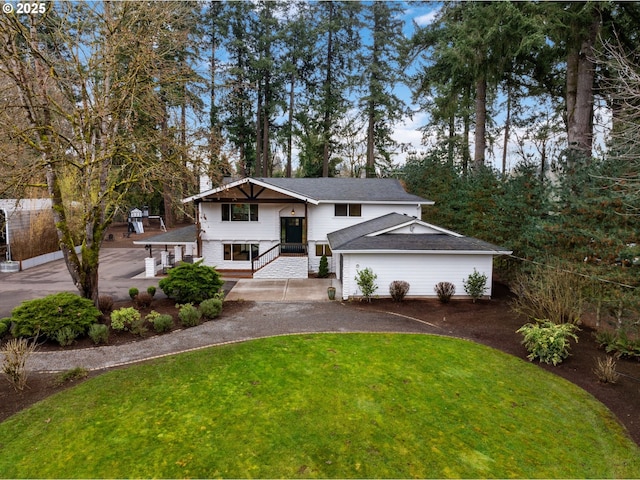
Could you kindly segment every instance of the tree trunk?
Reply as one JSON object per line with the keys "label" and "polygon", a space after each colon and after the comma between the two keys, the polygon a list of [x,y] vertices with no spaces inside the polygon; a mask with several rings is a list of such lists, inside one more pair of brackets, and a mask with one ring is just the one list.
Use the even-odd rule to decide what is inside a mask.
{"label": "tree trunk", "polygon": [[475,130],[475,139],[474,162],[473,164],[474,168],[478,168],[484,165],[485,160],[486,142],[486,96],[487,84],[485,75],[481,75],[476,84],[476,106],[475,113],[476,117]]}
{"label": "tree trunk", "polygon": [[257,104],[256,113],[256,156],[254,170],[254,175],[259,177],[262,173],[262,108],[263,110],[262,101],[262,95],[260,87],[258,86]]}
{"label": "tree trunk", "polygon": [[372,105],[370,105],[368,117],[367,142],[366,178],[376,178],[375,163],[375,112]]}
{"label": "tree trunk", "polygon": [[286,176],[287,178],[291,178],[292,174],[292,149],[293,127],[294,103],[295,75],[292,71],[290,81],[289,104],[288,122],[287,147],[287,153]]}
{"label": "tree trunk", "polygon": [[504,132],[503,151],[502,156],[502,174],[504,180],[506,173],[507,154],[509,142],[511,119],[512,90],[511,84],[507,84],[507,106],[505,123]]}
{"label": "tree trunk", "polygon": [[456,132],[455,131],[455,117],[453,113],[449,117],[448,134],[447,157],[448,166],[453,166],[454,162],[454,144]]}
{"label": "tree trunk", "polygon": [[330,129],[330,106],[332,102],[332,85],[333,41],[332,28],[334,6],[332,2],[329,2],[329,24],[327,46],[326,73],[324,85],[324,108],[323,131],[323,160],[322,177],[329,177],[329,161],[330,153],[329,149]]}
{"label": "tree trunk", "polygon": [[569,149],[588,158],[592,156],[593,136],[594,80],[595,76],[594,47],[601,24],[600,16],[598,10],[593,8],[593,17],[586,34],[582,39],[575,39],[569,49],[567,56],[566,99],[566,108],[567,136]]}
{"label": "tree trunk", "polygon": [[262,137],[263,145],[262,149],[263,157],[262,165],[263,167],[262,171],[263,177],[269,177],[271,169],[270,160],[269,135],[269,129],[270,125],[269,118],[269,110],[268,106],[270,101],[269,82],[269,76],[268,73],[265,77],[265,98],[263,108],[263,119]]}

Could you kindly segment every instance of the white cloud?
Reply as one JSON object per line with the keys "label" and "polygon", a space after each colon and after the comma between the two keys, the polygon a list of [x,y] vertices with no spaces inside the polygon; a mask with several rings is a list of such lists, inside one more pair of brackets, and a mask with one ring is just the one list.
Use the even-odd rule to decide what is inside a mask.
{"label": "white cloud", "polygon": [[[400,124],[396,125],[393,135],[393,139],[397,142],[404,144],[408,144],[410,146],[410,150],[419,151],[424,148],[422,144],[422,132],[418,130],[421,127],[427,122],[427,113],[423,112],[416,112],[412,118],[407,118]],[[406,160],[407,152],[399,152],[395,158],[395,163],[404,164]]]}
{"label": "white cloud", "polygon": [[422,27],[431,24],[435,19],[439,11],[439,9],[435,9],[431,11],[418,16],[414,18],[414,22],[415,21],[417,25]]}

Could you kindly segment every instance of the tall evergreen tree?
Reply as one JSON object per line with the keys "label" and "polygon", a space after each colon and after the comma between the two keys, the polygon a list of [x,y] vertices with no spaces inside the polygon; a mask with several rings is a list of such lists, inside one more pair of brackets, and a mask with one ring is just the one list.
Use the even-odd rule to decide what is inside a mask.
{"label": "tall evergreen tree", "polygon": [[318,48],[320,53],[318,77],[316,81],[315,91],[311,92],[311,107],[317,114],[321,125],[323,146],[322,167],[322,176],[327,177],[331,175],[330,168],[333,145],[338,140],[335,130],[335,126],[351,105],[352,101],[349,95],[353,85],[354,70],[356,66],[356,52],[360,46],[358,13],[360,9],[360,3],[345,1],[332,1],[314,3],[314,14],[319,18],[318,33],[321,39]]}
{"label": "tall evergreen tree", "polygon": [[376,177],[376,166],[387,172],[391,169],[391,154],[398,145],[392,138],[393,126],[408,114],[407,105],[392,91],[402,78],[400,59],[404,37],[402,29],[403,24],[399,17],[402,12],[400,4],[391,2],[374,2],[364,7],[364,22],[371,35],[371,44],[365,47],[361,60],[363,68],[361,77],[366,90],[360,101],[367,124],[366,173],[367,177]]}

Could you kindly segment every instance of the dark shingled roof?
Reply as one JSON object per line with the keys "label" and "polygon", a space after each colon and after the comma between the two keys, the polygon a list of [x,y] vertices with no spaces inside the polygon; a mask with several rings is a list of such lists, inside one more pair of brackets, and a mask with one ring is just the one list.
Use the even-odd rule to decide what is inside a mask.
{"label": "dark shingled roof", "polygon": [[385,250],[390,251],[460,251],[506,253],[505,249],[484,241],[471,237],[457,236],[445,233],[421,233],[409,234],[387,233],[374,236],[367,236],[369,234],[404,224],[413,220],[415,218],[395,213],[387,215],[330,233],[328,237],[332,250],[345,251]]}
{"label": "dark shingled roof", "polygon": [[363,178],[256,178],[260,181],[318,201],[370,202],[411,202],[424,203],[429,201],[421,197],[406,192],[401,183],[397,179]]}

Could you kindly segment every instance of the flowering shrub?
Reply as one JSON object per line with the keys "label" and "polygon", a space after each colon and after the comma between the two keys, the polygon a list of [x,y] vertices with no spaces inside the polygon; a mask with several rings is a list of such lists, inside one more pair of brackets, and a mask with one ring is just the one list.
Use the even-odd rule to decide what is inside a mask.
{"label": "flowering shrub", "polygon": [[133,307],[124,307],[111,312],[111,328],[115,330],[124,330],[131,326],[133,322],[140,319],[141,317],[140,313]]}
{"label": "flowering shrub", "polygon": [[569,350],[570,348],[569,339],[572,338],[577,342],[578,338],[575,332],[580,329],[574,324],[568,323],[556,324],[548,320],[537,320],[536,323],[528,323],[516,331],[524,336],[523,344],[530,353],[527,358],[532,361],[537,358],[541,362],[556,365],[560,363],[569,356]]}

